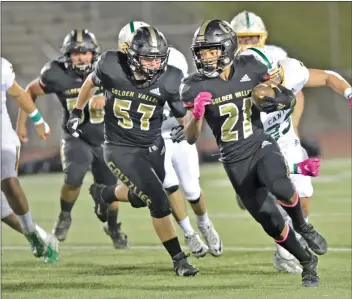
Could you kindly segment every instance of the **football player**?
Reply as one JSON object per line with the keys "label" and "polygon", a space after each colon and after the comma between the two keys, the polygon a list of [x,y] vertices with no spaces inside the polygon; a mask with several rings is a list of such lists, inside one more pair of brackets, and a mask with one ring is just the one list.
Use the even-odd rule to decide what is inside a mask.
{"label": "football player", "polygon": [[[273,57],[278,60],[287,58],[287,52],[281,48],[273,45],[267,45],[266,42],[268,35],[265,25],[261,17],[251,12],[243,11],[234,17],[231,22],[231,27],[234,29],[238,36],[239,44],[243,51],[249,47],[257,47],[262,48]],[[296,106],[292,115],[293,127],[297,135],[299,136],[299,125],[302,114],[304,110],[304,95],[302,91],[299,91],[296,95]],[[301,144],[307,151],[309,157],[320,157],[320,147],[317,143],[301,137]]]}
{"label": "football player", "polygon": [[[199,180],[199,164],[198,153],[196,145],[189,145],[184,138],[183,134],[177,142],[173,142],[171,135],[177,137],[178,131],[184,128],[173,116],[168,104],[166,103],[164,108],[163,115],[162,136],[164,139],[166,149],[165,158],[165,178],[163,185],[168,194],[173,213],[176,219],[183,231],[185,242],[194,256],[199,257],[205,256],[208,251],[215,256],[221,255],[223,249],[222,245],[222,241],[209,218],[206,207],[204,192],[201,191]],[[121,30],[119,34],[118,43],[120,51],[124,51],[133,32],[140,27],[150,26],[149,24],[139,21],[134,21],[125,25]],[[171,46],[167,65],[171,65],[181,70],[185,78],[188,74],[188,64],[183,54]],[[207,244],[205,245],[193,228],[191,224],[184,205],[184,199],[179,189],[180,184],[197,218],[197,225],[203,236]],[[152,93],[158,93],[159,89],[155,89]]]}
{"label": "football player", "polygon": [[[337,72],[306,68],[300,61],[292,58],[287,58],[279,61],[269,55],[263,50],[259,48],[249,48],[240,54],[243,55],[253,55],[263,63],[268,63],[268,67],[271,78],[276,84],[281,84],[295,93],[301,91],[303,87],[310,87],[327,86],[346,98],[352,106],[352,92],[351,85],[342,77]],[[306,150],[301,146],[300,141],[293,126],[293,109],[289,109],[283,111],[268,113],[270,114],[262,113],[261,118],[265,132],[271,135],[277,142],[287,162],[291,165],[308,157]],[[313,196],[313,187],[310,177],[297,174],[291,174],[290,178],[300,198],[303,214],[307,223],[310,209],[309,199]],[[301,272],[301,270],[295,262],[294,257],[277,244],[277,250],[274,256],[274,266],[278,269],[283,271],[292,273]],[[279,208],[286,222],[292,226],[292,220],[283,209]],[[298,239],[301,236],[297,235]]]}
{"label": "football player", "polygon": [[20,228],[18,226],[17,221],[13,221],[13,228],[18,231],[22,232],[28,241],[35,257],[44,257],[46,262],[54,262],[58,261],[59,248],[57,239],[51,234],[46,232],[36,224],[33,221],[29,208],[27,199],[17,177],[17,173],[20,151],[20,142],[12,126],[10,118],[6,107],[7,93],[13,99],[24,112],[29,114],[36,127],[37,133],[42,140],[46,140],[50,132],[50,128],[46,123],[26,92],[15,80],[15,74],[12,65],[5,59],[1,56],[1,76],[2,82],[1,87],[2,97],[1,109],[0,111],[2,124],[1,145],[1,204],[2,202],[1,211],[2,220],[6,218],[5,223],[14,211],[18,219]]}
{"label": "football player", "polygon": [[[80,30],[76,29],[68,33],[65,38],[61,49],[63,56],[46,64],[41,71],[40,76],[29,84],[26,89],[34,102],[41,95],[55,93],[63,108],[63,116],[62,123],[63,135],[61,147],[61,159],[65,176],[60,195],[60,202],[61,210],[53,229],[53,232],[60,241],[64,241],[71,225],[71,211],[79,195],[84,178],[88,170],[91,169],[95,182],[110,185],[116,185],[116,178],[104,162],[102,144],[104,140],[104,112],[103,108],[105,104],[102,87],[98,88],[96,92],[91,98],[80,120],[82,134],[79,139],[72,137],[68,132],[65,126],[70,113],[75,105],[79,91],[86,77],[91,73],[93,64],[97,59],[100,53],[98,43],[94,34],[87,30]],[[104,230],[112,239],[115,248],[126,248],[128,244],[126,235],[121,232],[121,224],[117,223],[118,209],[118,204],[113,202],[107,215],[100,215],[99,219],[104,223]],[[27,115],[20,111],[18,120],[17,131],[22,142],[28,142],[25,124]]]}
{"label": "football player", "polygon": [[79,120],[89,100],[89,96],[97,86],[103,86],[106,95],[105,116],[105,136],[104,153],[105,161],[122,184],[111,187],[98,184],[93,184],[90,189],[97,206],[96,210],[105,211],[106,203],[118,200],[129,201],[133,207],[149,207],[153,225],[158,236],[165,248],[171,256],[176,274],[182,276],[195,276],[200,271],[190,264],[186,255],[181,249],[172,221],[170,205],[162,184],[165,178],[164,160],[165,156],[165,147],[161,132],[162,116],[164,104],[168,103],[175,117],[182,118],[186,113],[179,96],[178,90],[183,76],[182,71],[171,66],[166,67],[169,53],[167,42],[163,34],[153,27],[140,27],[131,36],[124,53],[120,51],[108,51],[102,54],[97,62],[93,73],[88,76],[81,88],[75,108],[72,111],[67,126],[72,136],[80,136]]}
{"label": "football player", "polygon": [[275,140],[269,135],[264,132],[260,117],[260,110],[268,112],[294,107],[295,99],[293,92],[279,85],[275,89],[275,98],[264,97],[260,109],[253,105],[251,98],[253,88],[257,87],[261,82],[269,80],[268,67],[252,56],[243,55],[238,57],[239,50],[236,32],[227,23],[221,20],[206,20],[195,32],[192,44],[193,58],[198,72],[185,79],[180,89],[182,99],[189,112],[190,119],[185,126],[185,134],[189,143],[195,143],[200,133],[204,118],[212,130],[221,152],[221,160],[233,187],[239,195],[244,205],[256,221],[260,223],[268,235],[297,258],[303,267],[302,278],[302,287],[319,286],[319,278],[316,271],[318,263],[317,257],[301,244],[296,238],[294,231],[286,224],[270,194],[276,196],[283,208],[291,218],[296,231],[300,233],[312,251],[318,254],[324,254],[327,250],[327,242],[311,225],[306,223],[303,216],[298,193],[294,189],[288,176],[288,170],[283,156]]}

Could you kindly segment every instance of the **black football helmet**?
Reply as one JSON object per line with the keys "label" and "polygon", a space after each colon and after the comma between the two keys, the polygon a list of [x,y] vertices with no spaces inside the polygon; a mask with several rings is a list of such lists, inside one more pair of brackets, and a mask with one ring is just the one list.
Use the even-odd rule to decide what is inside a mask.
{"label": "black football helmet", "polygon": [[[79,29],[75,29],[68,33],[65,38],[62,45],[61,49],[66,67],[71,68],[80,75],[83,76],[88,74],[92,71],[92,67],[93,63],[97,60],[100,53],[100,47],[94,34],[86,29],[83,30]],[[81,53],[85,52],[93,52],[93,60],[89,63],[74,65],[73,67],[71,57],[71,53]]]}
{"label": "black football helmet", "polygon": [[[162,75],[166,68],[169,54],[169,47],[165,38],[163,34],[155,28],[147,26],[145,27],[140,27],[131,35],[130,39],[127,43],[127,52],[126,50],[127,58],[127,63],[132,71],[133,72],[138,72],[146,78],[146,81],[152,81],[154,82]],[[159,68],[151,69],[143,67],[140,62],[140,58],[161,58],[161,63]]]}
{"label": "black football helmet", "polygon": [[[216,77],[221,73],[223,69],[232,64],[239,51],[239,48],[237,36],[235,32],[227,22],[215,19],[205,21],[196,31],[193,38],[191,47],[193,55],[193,59],[196,67],[199,73],[208,77]],[[221,50],[221,54],[217,60],[217,67],[213,67],[213,63],[209,63],[205,60],[201,58],[200,51],[204,49],[212,49]]]}

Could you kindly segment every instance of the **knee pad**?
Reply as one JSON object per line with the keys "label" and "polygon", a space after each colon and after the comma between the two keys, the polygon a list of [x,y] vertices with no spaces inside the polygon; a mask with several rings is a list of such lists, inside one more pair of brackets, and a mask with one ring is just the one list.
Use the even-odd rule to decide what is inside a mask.
{"label": "knee pad", "polygon": [[79,187],[82,185],[84,177],[87,172],[87,171],[84,167],[84,169],[78,165],[77,164],[73,167],[68,167],[65,172],[65,176],[64,181],[65,184],[70,185],[74,187]]}
{"label": "knee pad", "polygon": [[150,215],[154,218],[159,218],[157,219],[163,218],[171,214],[171,208],[168,200],[166,197],[166,200],[160,201],[157,202],[159,203],[151,202],[153,203],[149,206],[150,210]]}
{"label": "knee pad", "polygon": [[278,179],[276,180],[272,183],[271,192],[278,200],[286,202],[290,200],[294,194],[295,190],[289,178],[285,176],[285,178]]}
{"label": "knee pad", "polygon": [[175,185],[171,186],[167,188],[164,189],[167,191],[168,195],[170,195],[177,191],[179,189],[179,185]]}
{"label": "knee pad", "polygon": [[135,194],[133,193],[129,190],[128,193],[128,200],[130,203],[132,207],[136,208],[140,208],[147,207],[147,203],[141,199]]}
{"label": "knee pad", "polygon": [[188,201],[193,202],[197,200],[199,201],[199,200],[201,193],[201,189],[199,185],[199,182],[197,181],[192,180],[192,181],[186,183],[182,183],[181,186],[184,192],[185,196]]}
{"label": "knee pad", "polygon": [[198,204],[200,200],[201,197],[200,196],[195,200],[188,199],[189,203],[192,204]]}

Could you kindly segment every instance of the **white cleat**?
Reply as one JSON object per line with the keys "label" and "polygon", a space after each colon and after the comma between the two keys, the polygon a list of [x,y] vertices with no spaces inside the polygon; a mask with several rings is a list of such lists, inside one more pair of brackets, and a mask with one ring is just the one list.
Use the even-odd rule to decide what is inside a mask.
{"label": "white cleat", "polygon": [[209,253],[217,257],[221,255],[223,251],[223,248],[222,241],[219,235],[213,226],[213,225],[210,221],[210,224],[206,226],[198,226],[198,227],[202,234],[209,248]]}
{"label": "white cleat", "polygon": [[45,249],[44,260],[47,263],[55,263],[59,261],[59,242],[55,235],[46,231],[36,224],[35,223],[36,230],[43,241],[45,245]]}
{"label": "white cleat", "polygon": [[185,242],[189,249],[192,253],[192,255],[198,258],[200,257],[204,257],[207,253],[209,248],[208,247],[201,239],[197,233],[195,232],[191,233],[189,233],[184,235]]}
{"label": "white cleat", "polygon": [[291,274],[295,274],[302,273],[302,268],[301,268],[297,259],[292,256],[292,259],[289,260],[285,259],[279,255],[280,254],[276,251],[274,254],[273,263],[273,267],[282,272],[290,273]]}

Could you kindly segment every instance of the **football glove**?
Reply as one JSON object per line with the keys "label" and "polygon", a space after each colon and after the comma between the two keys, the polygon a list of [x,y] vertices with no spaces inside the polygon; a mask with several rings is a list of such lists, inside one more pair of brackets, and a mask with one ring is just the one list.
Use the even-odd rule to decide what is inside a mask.
{"label": "football glove", "polygon": [[78,128],[83,111],[80,109],[74,108],[71,113],[67,122],[66,126],[68,130],[69,134],[76,138],[79,138],[82,132],[79,130],[78,129]]}
{"label": "football glove", "polygon": [[296,103],[296,99],[295,95],[292,90],[288,89],[283,86],[279,84],[273,88],[275,92],[275,98],[267,96],[263,97],[263,102],[259,105],[262,111],[266,113],[270,113],[275,111],[279,111],[289,109],[294,107]]}
{"label": "football glove", "polygon": [[202,118],[204,116],[205,110],[205,106],[212,103],[212,95],[208,92],[200,92],[197,96],[194,101],[193,114],[194,119],[198,120]]}
{"label": "football glove", "polygon": [[173,142],[174,143],[179,143],[184,140],[186,139],[184,132],[184,127],[183,125],[179,125],[172,128],[171,131],[170,135]]}

